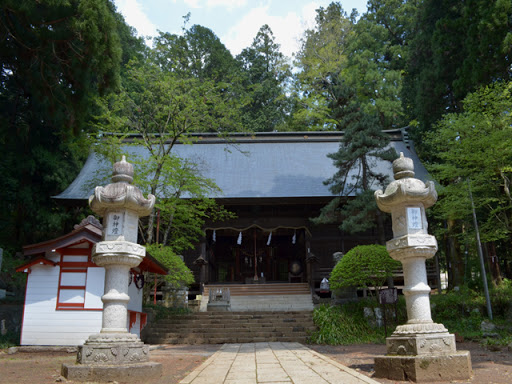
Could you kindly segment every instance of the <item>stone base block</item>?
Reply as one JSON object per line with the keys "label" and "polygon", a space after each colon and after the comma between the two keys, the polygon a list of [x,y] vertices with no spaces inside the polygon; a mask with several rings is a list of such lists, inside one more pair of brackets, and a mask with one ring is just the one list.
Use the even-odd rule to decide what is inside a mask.
{"label": "stone base block", "polygon": [[454,335],[447,332],[442,333],[424,334],[401,336],[397,336],[394,334],[386,339],[387,349],[387,355],[408,355],[412,356],[437,354],[454,353],[456,352],[456,345]]}
{"label": "stone base block", "polygon": [[469,351],[461,351],[453,353],[412,356],[381,356],[375,358],[375,378],[385,378],[390,380],[422,382],[462,380],[468,380],[472,375],[472,369],[470,355]]}
{"label": "stone base block", "polygon": [[61,375],[68,380],[80,382],[135,382],[139,383],[144,382],[149,378],[157,378],[161,376],[162,372],[162,364],[153,362],[145,362],[143,363],[126,364],[122,365],[102,366],[86,364],[63,364],[61,368]]}
{"label": "stone base block", "polygon": [[140,342],[125,343],[121,342],[113,343],[94,343],[88,344],[87,342],[82,346],[78,346],[77,361],[80,364],[108,365],[121,364],[130,364],[148,362],[149,360],[149,346],[139,341]]}

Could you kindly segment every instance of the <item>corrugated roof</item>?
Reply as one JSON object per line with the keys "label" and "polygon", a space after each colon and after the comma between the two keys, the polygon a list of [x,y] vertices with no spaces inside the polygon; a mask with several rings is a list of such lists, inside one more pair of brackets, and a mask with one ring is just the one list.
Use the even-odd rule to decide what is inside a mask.
{"label": "corrugated roof", "polygon": [[[174,155],[196,162],[200,172],[203,176],[214,180],[223,192],[211,197],[228,199],[239,198],[329,197],[333,195],[323,182],[334,174],[336,170],[331,159],[326,156],[337,151],[342,134],[338,132],[302,132],[300,133],[263,133],[250,136],[232,135],[229,141],[210,134],[196,135],[196,144],[176,144],[173,149]],[[111,166],[92,153],[89,157],[80,173],[70,186],[55,198],[70,200],[86,200],[92,194],[95,185],[104,185],[110,182]],[[413,149],[408,147],[408,143],[403,141],[400,130],[387,131],[391,138],[390,146],[414,160],[417,179],[428,180],[428,174]],[[375,166],[378,172],[389,175],[392,181],[392,172],[391,163],[375,159]],[[129,146],[127,150],[127,161],[134,155],[147,156],[147,151],[142,147]]]}

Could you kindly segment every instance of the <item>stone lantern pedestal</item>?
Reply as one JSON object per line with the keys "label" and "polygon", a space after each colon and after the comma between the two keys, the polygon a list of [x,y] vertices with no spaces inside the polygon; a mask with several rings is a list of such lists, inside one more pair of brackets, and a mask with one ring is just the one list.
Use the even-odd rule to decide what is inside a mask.
{"label": "stone lantern pedestal", "polygon": [[93,211],[103,217],[103,240],[95,245],[92,252],[92,259],[95,264],[105,268],[105,285],[103,297],[102,329],[99,334],[91,335],[83,346],[79,346],[76,365],[62,364],[62,375],[68,379],[76,381],[95,381],[106,382],[116,380],[143,380],[149,377],[161,376],[162,364],[149,362],[149,346],[144,344],[136,335],[129,333],[127,326],[127,306],[130,299],[128,292],[130,269],[139,266],[146,254],[146,248],[136,243],[139,217],[148,215],[154,207],[155,197],[150,194],[146,200],[139,189],[131,184],[133,180],[133,166],[125,161],[124,155],[122,161],[114,164],[113,182],[105,187],[96,187],[94,195],[90,197],[89,203]]}
{"label": "stone lantern pedestal", "polygon": [[469,379],[472,373],[470,355],[468,351],[457,351],[454,336],[441,324],[434,323],[431,318],[430,301],[430,289],[427,279],[425,260],[434,256],[437,251],[437,240],[427,233],[428,224],[424,210],[436,203],[437,195],[432,181],[426,184],[414,177],[413,161],[402,156],[393,162],[393,168],[395,180],[387,187],[385,192],[376,191],[375,195],[379,209],[392,215],[394,238],[387,242],[387,250],[393,259],[402,261],[404,276],[404,292],[406,303],[408,320],[406,324],[398,326],[391,336],[386,339],[387,355],[375,358],[375,377],[397,380],[409,380],[417,382],[461,380]]}

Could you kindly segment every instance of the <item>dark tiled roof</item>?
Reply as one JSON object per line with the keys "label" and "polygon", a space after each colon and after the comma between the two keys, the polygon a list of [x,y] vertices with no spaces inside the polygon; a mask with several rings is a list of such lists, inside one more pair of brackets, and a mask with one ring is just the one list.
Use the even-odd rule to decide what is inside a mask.
{"label": "dark tiled roof", "polygon": [[[241,198],[327,197],[333,196],[323,182],[335,173],[333,162],[327,155],[338,150],[341,136],[340,132],[301,132],[299,133],[261,133],[250,136],[244,135],[233,135],[230,142],[210,134],[194,135],[197,140],[195,144],[176,144],[172,150],[175,155],[196,162],[202,175],[214,180],[223,192],[213,197],[226,199]],[[95,154],[91,154],[80,173],[70,186],[55,198],[67,200],[86,200],[92,193],[95,185],[104,185],[110,182],[111,165],[101,160]],[[414,151],[402,137],[400,130],[387,131],[391,139],[390,145],[399,153],[403,152],[405,156],[412,158],[415,165],[416,177],[425,181],[430,177]],[[375,166],[379,172],[389,175],[392,181],[392,172],[391,163],[375,159]],[[134,155],[147,156],[147,151],[141,147],[131,146],[126,149],[127,161]]]}

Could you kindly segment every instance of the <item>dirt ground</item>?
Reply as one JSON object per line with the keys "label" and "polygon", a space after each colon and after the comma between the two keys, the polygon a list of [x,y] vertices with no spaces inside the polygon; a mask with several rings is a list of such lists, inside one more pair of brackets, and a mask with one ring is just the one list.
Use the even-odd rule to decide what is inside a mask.
{"label": "dirt ground", "polygon": [[[4,349],[0,354],[0,383],[21,384],[43,384],[59,382],[71,383],[60,376],[60,370],[62,363],[73,363],[76,358],[76,353],[61,352],[18,352],[14,354],[8,354]],[[165,345],[151,351],[151,360],[163,364],[163,374],[161,378],[138,383],[153,384],[176,384],[205,360],[219,349],[221,345]],[[457,350],[469,350],[471,354],[474,375],[472,380],[452,383],[493,384],[512,384],[512,352],[506,350],[498,351],[489,351],[474,343],[461,343],[457,345]],[[370,377],[373,373],[373,360],[375,356],[385,354],[385,345],[368,345],[338,346],[324,346],[314,345],[309,347],[337,361]],[[379,383],[386,384],[404,383],[381,379],[376,379]]]}
{"label": "dirt ground", "polygon": [[[451,383],[456,384],[468,383],[477,384],[512,384],[512,352],[504,348],[500,351],[490,351],[484,348],[479,343],[465,342],[463,343],[457,343],[457,351],[470,351],[473,371],[473,378],[467,381],[452,381]],[[366,375],[383,384],[388,384],[405,383],[402,381],[398,381],[373,378],[374,368],[373,370],[374,357],[378,355],[385,355],[386,351],[385,345],[365,344],[367,345],[337,346],[330,346],[314,345],[309,347],[314,350],[325,355],[338,362],[361,373]],[[435,384],[447,383],[439,381],[430,383]]]}

